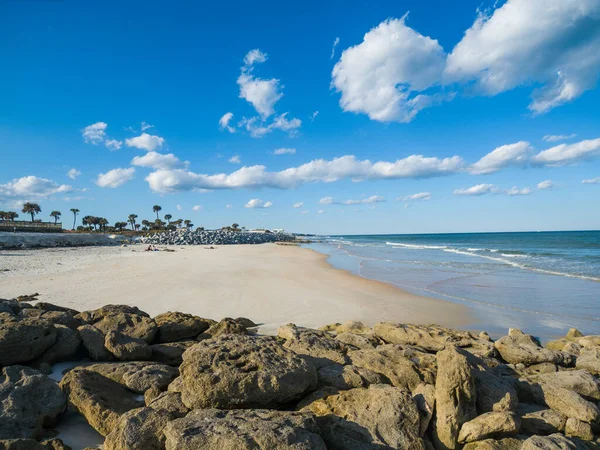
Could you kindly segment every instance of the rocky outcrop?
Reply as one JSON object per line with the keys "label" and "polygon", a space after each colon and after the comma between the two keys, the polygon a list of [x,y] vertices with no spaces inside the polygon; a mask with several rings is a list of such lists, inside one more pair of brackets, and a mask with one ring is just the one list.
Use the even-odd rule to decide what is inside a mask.
{"label": "rocky outcrop", "polygon": [[172,417],[169,413],[163,410],[158,410],[151,408],[146,407],[131,410],[121,415],[111,432],[107,435],[104,444],[104,450],[160,450],[164,449],[165,438],[163,432],[164,429]]}
{"label": "rocky outcrop", "polygon": [[520,403],[517,412],[521,422],[521,431],[528,434],[539,435],[548,435],[564,431],[567,418],[563,415],[549,408],[537,405]]}
{"label": "rocky outcrop", "polygon": [[212,324],[206,331],[198,336],[198,340],[204,340],[204,339],[217,337],[222,335],[235,334],[240,334],[244,335],[249,333],[245,327],[239,323],[235,319],[229,318],[223,318],[220,322]]}
{"label": "rocky outcrop", "polygon": [[516,329],[510,329],[508,335],[497,340],[494,344],[501,356],[506,362],[513,364],[523,364],[527,366],[535,364],[544,363],[548,362],[562,366],[568,367],[573,365],[575,360],[572,355],[559,351],[547,349],[542,347],[537,339],[530,335],[524,333],[520,330]]}
{"label": "rocky outcrop", "polygon": [[142,339],[132,337],[115,330],[111,330],[105,335],[104,346],[117,360],[124,361],[137,361],[150,359],[152,354],[152,348]]}
{"label": "rocky outcrop", "polygon": [[518,433],[520,426],[520,419],[512,413],[506,412],[489,412],[478,416],[474,419],[463,424],[458,437],[458,442],[463,443],[472,442],[489,438],[498,438],[509,437]]}
{"label": "rocky outcrop", "polygon": [[167,386],[179,375],[177,369],[167,365],[149,362],[120,362],[118,363],[103,363],[87,365],[82,367],[83,369],[97,373],[118,383],[130,390],[137,393],[142,394],[150,388],[155,387],[161,390],[166,390]]}
{"label": "rocky outcrop", "polygon": [[328,386],[342,390],[347,390],[360,387],[367,387],[372,384],[381,384],[386,383],[386,378],[382,375],[367,369],[350,365],[345,366],[338,364],[334,364],[323,367],[318,370],[318,381],[320,386]]}
{"label": "rocky outcrop", "polygon": [[91,359],[95,361],[104,361],[113,360],[113,355],[104,347],[105,339],[105,334],[92,325],[83,325],[77,329],[82,341],[83,346],[87,351]]}
{"label": "rocky outcrop", "polygon": [[560,434],[553,434],[549,436],[533,436],[527,439],[523,444],[520,450],[590,450],[592,449],[583,443],[573,439],[568,438]]}
{"label": "rocky outcrop", "polygon": [[67,361],[75,359],[81,346],[81,338],[77,330],[75,330],[63,325],[54,325],[57,335],[55,343],[49,348],[38,358],[30,364],[37,367],[43,364],[51,365],[63,361]]}
{"label": "rocky outcrop", "polygon": [[287,233],[255,233],[223,229],[219,230],[197,230],[193,231],[185,229],[177,229],[179,230],[168,231],[157,233],[141,238],[140,242],[144,244],[165,245],[225,245],[248,244],[257,244],[277,242],[287,242],[295,240],[295,236]]}
{"label": "rocky outcrop", "polygon": [[211,324],[208,320],[195,316],[178,312],[166,312],[153,318],[158,328],[157,342],[162,343],[169,343],[194,338],[209,328]]}
{"label": "rocky outcrop", "polygon": [[576,367],[579,369],[585,370],[595,375],[600,375],[600,345],[599,347],[587,348],[582,349],[577,357],[576,363]]}
{"label": "rocky outcrop", "polygon": [[155,398],[146,400],[146,405],[151,408],[158,410],[167,411],[172,417],[177,418],[185,417],[190,410],[185,406],[181,400],[181,394],[177,392],[175,393],[164,392],[160,394]]}
{"label": "rocky outcrop", "polygon": [[335,340],[328,333],[317,330],[299,327],[293,324],[288,324],[278,329],[278,337],[285,340],[284,346],[296,353],[303,356],[318,368],[336,363],[345,365],[348,361],[346,356],[347,348],[343,343]]}
{"label": "rocky outcrop", "polygon": [[0,322],[0,366],[7,366],[15,364],[26,363],[34,360],[39,357],[55,343],[57,335],[56,328],[49,322],[42,319],[34,318],[27,318],[21,319],[16,318]]}
{"label": "rocky outcrop", "polygon": [[101,320],[95,322],[92,324],[106,335],[112,331],[117,331],[129,337],[145,340],[144,341],[150,345],[153,341],[158,329],[154,321],[148,317],[140,314],[120,313],[112,313],[104,315]]}

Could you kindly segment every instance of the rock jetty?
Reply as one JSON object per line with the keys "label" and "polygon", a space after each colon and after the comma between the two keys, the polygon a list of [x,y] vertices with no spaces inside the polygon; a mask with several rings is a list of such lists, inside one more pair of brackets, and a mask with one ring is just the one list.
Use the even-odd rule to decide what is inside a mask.
{"label": "rock jetty", "polygon": [[[245,318],[225,318],[219,321],[178,312],[169,312],[153,317],[131,305],[107,305],[96,310],[80,312],[48,303],[0,299],[0,449],[68,449],[53,430],[69,410],[78,413],[105,438],[104,450],[246,449],[283,450],[450,450],[600,450],[600,336],[584,336],[576,330],[544,346],[534,337],[514,328],[495,342],[486,334],[448,329],[440,326],[380,323],[371,328],[359,322],[329,325],[317,330],[289,324],[280,327],[277,336],[257,336],[255,323]],[[77,361],[78,365],[64,373],[59,384],[48,377],[50,365],[62,361]]]}
{"label": "rock jetty", "polygon": [[163,245],[223,245],[246,244],[258,244],[278,242],[291,242],[296,240],[295,235],[284,233],[271,233],[235,231],[226,229],[218,230],[197,230],[193,231],[185,229],[177,229],[179,230],[168,231],[157,233],[140,238],[140,242],[144,244]]}

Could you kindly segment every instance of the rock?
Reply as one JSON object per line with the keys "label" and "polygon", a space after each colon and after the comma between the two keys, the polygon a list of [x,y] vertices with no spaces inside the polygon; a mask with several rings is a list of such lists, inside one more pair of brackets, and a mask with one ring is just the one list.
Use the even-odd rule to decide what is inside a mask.
{"label": "rock", "polygon": [[7,321],[0,323],[0,366],[9,366],[14,364],[25,363],[32,361],[39,357],[55,343],[57,335],[56,328],[48,322],[37,318],[27,318],[17,321]]}
{"label": "rock", "polygon": [[161,363],[175,366],[179,366],[182,362],[182,355],[188,348],[197,343],[194,339],[194,341],[189,340],[187,341],[182,341],[170,343],[151,345],[152,353],[151,360]]}
{"label": "rock", "polygon": [[498,440],[492,439],[488,439],[474,442],[466,444],[463,448],[463,450],[521,450],[523,444],[522,440],[515,438],[505,438]]}
{"label": "rock", "polygon": [[317,376],[315,367],[279,344],[273,338],[233,334],[203,341],[189,348],[183,355],[183,362],[179,368],[181,381],[180,386],[183,404],[192,409],[216,407],[222,408],[270,407],[286,403],[299,398],[307,391],[316,388]]}
{"label": "rock", "polygon": [[319,429],[312,414],[305,413],[264,410],[235,410],[227,411],[211,409],[193,411],[184,418],[177,419],[168,423],[164,431],[167,450],[182,450],[186,449],[203,450],[229,449],[234,450],[328,450],[323,441],[318,435]]}
{"label": "rock", "polygon": [[428,428],[434,413],[435,407],[435,386],[422,383],[415,388],[412,393],[413,398],[418,408],[420,415],[420,427],[419,436],[423,437]]}
{"label": "rock", "polygon": [[46,312],[62,312],[70,314],[72,317],[80,313],[74,309],[53,304],[45,302],[37,302],[33,308],[39,309]]}
{"label": "rock", "polygon": [[133,338],[118,331],[112,330],[105,335],[104,347],[117,359],[121,361],[132,361],[149,360],[152,354],[152,350],[148,344],[142,339]]}
{"label": "rock", "polygon": [[152,386],[144,392],[144,399],[146,406],[149,406],[149,404],[160,396],[164,393],[162,389],[157,386]]}
{"label": "rock", "polygon": [[112,355],[104,346],[105,338],[104,333],[92,325],[84,325],[77,329],[82,340],[83,345],[88,352],[92,360],[99,361],[106,361],[114,359]]}
{"label": "rock", "polygon": [[582,348],[582,346],[576,343],[569,342],[562,349],[563,352],[570,354],[574,356],[579,356]]}
{"label": "rock", "polygon": [[553,410],[537,405],[520,403],[518,407],[517,412],[521,422],[521,431],[529,434],[540,435],[549,435],[555,433],[564,431],[567,418],[563,415]]}
{"label": "rock", "polygon": [[35,440],[31,439],[11,439],[7,440],[0,440],[0,450],[49,450],[49,448],[43,444]]}
{"label": "rock", "polygon": [[61,439],[55,438],[43,441],[42,442],[46,449],[51,450],[72,450],[71,447],[66,445]]}
{"label": "rock", "polygon": [[565,346],[570,343],[577,343],[579,339],[584,336],[576,329],[572,327],[567,333],[567,335],[562,338],[556,340],[550,341],[545,346],[551,350],[562,351]]}
{"label": "rock", "polygon": [[565,435],[569,437],[576,437],[585,440],[590,441],[594,439],[594,435],[590,424],[579,420],[574,418],[568,418],[566,422],[565,431]]}
{"label": "rock", "polygon": [[244,244],[258,244],[270,242],[292,242],[296,240],[296,236],[285,233],[253,233],[244,231],[222,230],[200,230],[176,229],[178,230],[167,231],[146,236],[139,241],[143,244],[166,245],[204,245],[208,246],[217,245]]}
{"label": "rock", "polygon": [[155,338],[158,328],[153,320],[145,316],[138,314],[122,313],[106,314],[101,320],[94,322],[94,326],[106,335],[111,331],[118,331],[123,334],[130,337],[144,340],[146,343],[151,344]]}
{"label": "rock", "polygon": [[169,312],[158,315],[153,319],[158,327],[158,334],[157,341],[160,343],[166,343],[180,341],[186,339],[194,338],[208,329],[210,325],[206,320],[199,317],[188,314],[184,314],[179,312]]}
{"label": "rock", "polygon": [[489,438],[496,438],[509,437],[518,433],[520,426],[520,421],[513,413],[507,412],[489,412],[479,416],[472,420],[463,424],[460,430],[458,440],[461,444]]}
{"label": "rock", "polygon": [[599,421],[600,417],[600,410],[597,405],[584,399],[575,392],[564,388],[554,383],[542,383],[534,388],[533,395],[537,404],[546,405],[565,416],[575,418],[587,422]]}
{"label": "rock", "polygon": [[59,311],[50,311],[48,312],[44,312],[41,316],[42,319],[47,321],[55,325],[63,325],[75,330],[82,325],[80,321],[74,317],[71,313]]}
{"label": "rock", "polygon": [[372,385],[368,388],[357,388],[318,400],[303,409],[316,413],[321,430],[321,435],[326,443],[328,449],[334,450],[367,449],[377,449],[381,448],[410,450],[414,449],[425,450],[424,444],[419,435],[420,418],[417,407],[409,392],[402,389],[386,385]]}
{"label": "rock", "polygon": [[55,325],[57,336],[54,345],[47,350],[37,359],[33,362],[31,364],[38,368],[42,364],[52,365],[58,362],[71,360],[75,358],[81,345],[81,339],[79,333],[75,330],[63,325]]}
{"label": "rock", "polygon": [[348,356],[351,362],[355,366],[365,368],[385,376],[387,381],[394,386],[403,388],[412,391],[415,387],[423,382],[423,376],[419,370],[418,366],[405,356],[401,350],[392,345],[383,345],[371,350],[363,350],[349,351]]}
{"label": "rock", "polygon": [[363,324],[362,322],[350,320],[336,327],[335,331],[337,335],[346,333],[366,335],[373,336],[374,334],[373,329]]}
{"label": "rock", "polygon": [[484,360],[474,355],[466,353],[476,385],[476,402],[478,415],[489,412],[504,412],[515,411],[519,401],[517,392],[510,382],[495,374],[493,370],[486,364]]}
{"label": "rock", "polygon": [[89,424],[103,436],[107,436],[116,426],[120,416],[130,410],[143,406],[142,402],[136,399],[136,394],[127,390],[120,384],[93,371],[82,369],[73,369],[66,374],[61,381],[60,386],[67,396],[70,403],[80,414],[84,416]]}
{"label": "rock", "polygon": [[161,390],[166,389],[169,384],[178,376],[178,369],[167,365],[150,362],[120,362],[118,363],[109,363],[93,364],[82,367],[83,369],[97,373],[112,380],[124,386],[134,392],[142,394],[152,387],[156,387]]}
{"label": "rock", "polygon": [[559,434],[553,434],[549,436],[532,436],[523,443],[521,450],[591,450],[583,442],[579,442]]}
{"label": "rock", "polygon": [[146,313],[142,311],[138,308],[134,306],[124,305],[117,305],[109,304],[95,310],[89,311],[85,311],[80,313],[76,317],[88,323],[92,324],[101,320],[105,317],[111,315],[122,313],[138,315],[143,316],[149,318],[150,316]]}
{"label": "rock", "polygon": [[368,369],[358,367],[351,365],[344,366],[337,364],[326,366],[318,370],[318,381],[320,385],[334,387],[340,390],[346,390],[361,387],[367,387],[372,384],[382,384],[386,382],[386,378],[380,374],[374,372]]}
{"label": "rock", "polygon": [[0,375],[0,439],[10,439],[23,438],[32,439],[40,436],[44,425],[52,425],[58,416],[66,409],[67,401],[65,396],[54,381],[38,371],[28,367],[15,365],[2,368]]}
{"label": "rock", "polygon": [[237,323],[246,329],[250,328],[254,328],[258,326],[258,325],[251,320],[247,318],[243,317],[239,317],[233,320]]}
{"label": "rock", "polygon": [[573,356],[566,353],[543,348],[533,336],[524,333],[519,330],[514,329],[509,331],[509,335],[501,338],[494,343],[495,347],[506,362],[513,364],[523,364],[527,366],[535,364],[551,362],[551,363],[566,367],[573,365],[574,361]]}
{"label": "rock", "polygon": [[339,334],[334,338],[338,341],[346,345],[360,349],[370,349],[374,348],[379,345],[379,341],[374,337],[370,336],[366,334],[356,334],[348,332],[343,333]]}
{"label": "rock", "polygon": [[147,406],[156,410],[163,410],[168,412],[173,418],[178,418],[186,416],[189,411],[189,409],[185,406],[181,400],[181,393],[172,393],[166,392],[161,394],[156,398],[150,402],[147,402]]}
{"label": "rock", "polygon": [[597,347],[600,346],[600,335],[590,335],[579,338],[576,342],[584,348],[592,349]]}
{"label": "rock", "polygon": [[434,423],[433,436],[436,449],[441,450],[458,448],[458,440],[459,432],[463,424],[472,420],[477,416],[476,405],[476,386],[468,360],[469,356],[466,351],[453,346],[448,346],[447,348],[437,353],[438,369],[436,381],[436,418]]}
{"label": "rock", "polygon": [[300,327],[293,324],[288,324],[278,329],[278,337],[285,340],[284,346],[296,353],[305,357],[318,368],[335,363],[342,364],[347,364],[348,360],[346,356],[347,348],[344,344],[332,338],[328,333],[316,330]]}
{"label": "rock", "polygon": [[150,408],[145,407],[131,410],[123,414],[117,422],[114,428],[106,437],[104,444],[104,450],[163,450],[165,439],[163,431],[168,422],[173,417],[167,412],[162,410],[160,411]]}
{"label": "rock", "polygon": [[417,346],[431,352],[436,352],[444,349],[447,344],[452,344],[458,347],[463,347],[475,354],[487,356],[493,356],[495,352],[493,344],[489,338],[483,338],[466,331],[460,331],[442,327],[435,325],[418,325],[404,324],[378,323],[373,328],[376,334],[386,342],[394,344],[411,345]]}
{"label": "rock", "polygon": [[580,355],[577,357],[576,364],[577,369],[582,369],[587,371],[595,375],[600,375],[600,348],[594,348],[588,349],[584,348],[580,351]]}
{"label": "rock", "polygon": [[554,383],[561,387],[575,392],[586,398],[596,400],[600,400],[600,381],[585,370],[576,370],[572,371],[563,371],[541,375],[535,378],[537,381],[548,383]]}
{"label": "rock", "polygon": [[198,340],[204,340],[204,339],[217,337],[223,335],[236,334],[240,334],[245,335],[249,333],[246,328],[238,323],[232,318],[224,318],[219,323],[215,323],[211,326],[203,333],[198,336]]}

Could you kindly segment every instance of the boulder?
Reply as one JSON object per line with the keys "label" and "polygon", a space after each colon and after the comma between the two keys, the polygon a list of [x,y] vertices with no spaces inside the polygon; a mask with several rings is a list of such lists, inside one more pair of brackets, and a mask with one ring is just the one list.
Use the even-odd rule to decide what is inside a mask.
{"label": "boulder", "polygon": [[286,403],[299,398],[307,391],[316,388],[317,376],[315,367],[291,351],[280,345],[274,338],[233,334],[203,341],[189,348],[183,355],[183,362],[180,367],[180,382],[178,386],[181,390],[183,404],[191,409],[216,407],[227,408],[270,407]]}
{"label": "boulder", "polygon": [[498,438],[509,437],[518,433],[520,426],[520,420],[515,414],[508,412],[489,412],[478,416],[472,420],[463,424],[458,437],[458,442],[463,443],[472,442],[489,438]]}
{"label": "boulder", "polygon": [[476,397],[477,413],[481,414],[489,412],[515,411],[519,401],[517,391],[509,381],[500,376],[496,375],[496,372],[489,367],[483,359],[469,353],[465,353],[469,362],[476,385],[476,389],[477,393]]}
{"label": "boulder", "polygon": [[563,351],[565,346],[570,343],[577,343],[579,339],[584,336],[575,328],[571,328],[567,333],[567,335],[562,338],[555,340],[550,341],[545,345],[549,349],[559,351]]}
{"label": "boulder", "polygon": [[256,323],[249,319],[244,317],[239,317],[234,319],[236,323],[240,324],[242,326],[247,329],[252,328],[259,327]]}
{"label": "boulder", "polygon": [[106,335],[111,331],[117,331],[129,337],[145,340],[148,344],[152,344],[158,329],[155,322],[148,317],[139,314],[121,313],[114,313],[103,316],[101,320],[94,322],[94,326]]}
{"label": "boulder", "polygon": [[69,402],[87,421],[91,426],[103,436],[107,436],[116,426],[120,416],[129,410],[141,407],[143,403],[136,398],[136,394],[126,389],[120,384],[93,371],[82,369],[73,369],[64,376],[60,384],[61,388],[68,398]]}
{"label": "boulder", "polygon": [[212,409],[191,411],[186,417],[174,420],[168,423],[164,430],[167,450],[213,450],[217,449],[246,450],[328,450],[319,434],[319,429],[313,415],[308,413],[290,412],[257,409],[253,410],[233,410],[227,411]]}
{"label": "boulder", "polygon": [[493,439],[487,439],[466,444],[463,448],[463,450],[521,450],[523,443],[521,439],[508,437],[510,438],[506,438],[497,440]]}
{"label": "boulder", "polygon": [[150,362],[119,362],[117,363],[103,363],[87,365],[82,367],[83,369],[97,373],[118,383],[130,390],[137,393],[142,394],[152,387],[156,387],[161,390],[165,390],[170,383],[178,376],[178,369],[167,365]]}
{"label": "boulder", "polygon": [[244,335],[248,333],[247,329],[242,325],[231,318],[223,318],[220,322],[212,324],[206,331],[198,336],[198,340],[204,340],[204,339],[217,337],[223,335],[236,334],[240,334]]}
{"label": "boulder", "polygon": [[566,422],[565,431],[565,435],[569,437],[574,437],[589,441],[594,440],[594,435],[590,424],[579,420],[574,418],[568,418]]}
{"label": "boulder", "polygon": [[359,321],[350,320],[342,324],[337,325],[334,330],[336,333],[338,335],[346,333],[357,334],[361,335],[374,336],[374,332],[373,329],[365,325]]}
{"label": "boulder", "polygon": [[476,384],[471,372],[468,353],[464,350],[451,345],[437,353],[438,369],[435,387],[436,391],[436,418],[434,423],[433,436],[435,446],[437,450],[455,449],[459,447],[458,442],[459,432],[463,424],[472,420],[477,416],[476,405]]}
{"label": "boulder", "polygon": [[588,348],[590,349],[583,348],[580,352],[579,356],[577,357],[576,364],[577,369],[585,370],[595,375],[600,375],[600,348]]}
{"label": "boulder", "polygon": [[435,386],[422,383],[413,390],[412,395],[418,408],[420,415],[420,428],[419,435],[423,438],[428,428],[434,413],[435,407]]}
{"label": "boulder", "polygon": [[551,409],[537,405],[532,404],[520,403],[517,409],[517,414],[520,419],[522,432],[534,435],[548,435],[564,431],[567,418],[563,415]]}
{"label": "boulder", "polygon": [[104,347],[105,337],[104,333],[92,325],[83,325],[77,329],[82,341],[84,347],[88,352],[92,360],[97,361],[108,361],[113,359],[113,355]]}
{"label": "boulder", "polygon": [[87,323],[92,324],[101,320],[107,316],[122,313],[138,315],[149,318],[150,316],[135,306],[123,305],[117,305],[109,304],[95,310],[82,312],[75,316],[77,318]]}
{"label": "boulder", "polygon": [[35,318],[26,318],[21,320],[7,321],[0,323],[0,366],[7,366],[22,363],[26,363],[34,360],[39,357],[55,343],[57,335],[56,328],[50,323],[44,320]]}
{"label": "boulder", "polygon": [[155,344],[150,346],[152,350],[151,360],[160,363],[167,364],[173,366],[179,366],[182,362],[182,355],[188,348],[197,343],[195,340],[186,340],[188,341],[171,342],[173,343]]}
{"label": "boulder", "polygon": [[58,362],[71,360],[75,358],[81,346],[81,339],[79,333],[75,330],[63,325],[54,325],[57,333],[56,342],[37,359],[31,364],[38,368],[42,364],[52,365]]}
{"label": "boulder", "polygon": [[553,434],[549,436],[533,436],[527,439],[523,444],[521,450],[592,450],[582,442],[566,437],[561,434]]}
{"label": "boulder", "polygon": [[346,390],[361,387],[367,387],[372,384],[382,384],[386,382],[386,378],[380,374],[367,369],[350,365],[345,366],[338,364],[326,366],[318,370],[318,381],[320,386],[330,386],[342,390]]}
{"label": "boulder", "polygon": [[10,439],[23,438],[32,439],[40,436],[44,426],[53,424],[59,414],[65,411],[67,404],[66,397],[55,382],[38,371],[28,367],[15,365],[2,368],[0,375],[0,439]]}
{"label": "boulder", "polygon": [[578,339],[577,342],[580,345],[584,348],[592,349],[600,346],[600,335],[587,335],[589,336],[584,336]]}
{"label": "boulder", "polygon": [[80,313],[80,312],[74,309],[53,304],[45,302],[37,302],[33,308],[39,309],[46,312],[62,312],[70,314],[72,317]]}
{"label": "boulder", "polygon": [[181,393],[174,393],[166,392],[159,395],[151,401],[146,401],[147,406],[156,410],[160,410],[167,411],[172,417],[177,418],[185,417],[190,410],[185,406],[181,400]]}
{"label": "boulder", "polygon": [[516,329],[511,329],[508,336],[504,336],[495,342],[494,345],[504,360],[511,364],[523,364],[527,366],[535,364],[551,362],[551,363],[567,367],[573,365],[574,361],[573,356],[563,352],[547,349],[542,347],[537,339]]}
{"label": "boulder", "polygon": [[374,337],[367,334],[357,334],[349,332],[345,332],[336,335],[335,339],[340,342],[348,346],[353,347],[360,349],[371,349],[376,347],[380,342]]}
{"label": "boulder", "polygon": [[115,330],[111,330],[105,335],[104,347],[117,359],[121,361],[134,361],[149,360],[152,354],[152,350],[148,344],[142,339],[132,337]]}
{"label": "boulder", "polygon": [[52,444],[48,445],[44,443],[31,439],[8,439],[6,440],[0,439],[0,450],[60,450],[64,449],[67,450],[71,450],[70,447],[63,446],[62,448],[53,446]]}
{"label": "boulder", "polygon": [[278,329],[278,337],[285,340],[284,346],[296,353],[305,357],[318,368],[335,363],[342,364],[347,364],[348,360],[346,356],[347,348],[344,344],[336,340],[326,332],[300,327],[293,324],[288,324]]}
{"label": "boulder", "polygon": [[71,313],[62,311],[48,311],[41,314],[41,318],[55,325],[63,325],[75,330],[82,325],[81,321],[75,318]]}
{"label": "boulder", "polygon": [[543,383],[553,383],[564,388],[575,392],[588,399],[596,400],[600,400],[600,380],[584,370],[575,370],[571,371],[562,371],[538,376],[533,379]]}
{"label": "boulder", "polygon": [[104,444],[104,450],[163,450],[165,439],[163,431],[168,422],[172,417],[169,413],[163,410],[156,410],[152,408],[145,407],[131,410],[121,415],[115,426],[112,430],[106,437]]}
{"label": "boulder", "polygon": [[195,316],[178,312],[168,312],[156,316],[154,320],[158,328],[157,342],[162,343],[174,342],[194,338],[209,328],[209,322],[205,319]]}
{"label": "boulder", "polygon": [[322,436],[329,450],[374,449],[382,449],[425,450],[424,442],[419,436],[420,416],[416,405],[409,392],[389,385],[372,385],[368,388],[357,388],[317,400],[303,409],[317,414]]}
{"label": "boulder", "polygon": [[577,393],[553,383],[542,383],[534,387],[533,394],[536,403],[542,405],[546,405],[565,416],[575,418],[587,422],[592,422],[600,420],[600,410],[596,404],[584,399]]}

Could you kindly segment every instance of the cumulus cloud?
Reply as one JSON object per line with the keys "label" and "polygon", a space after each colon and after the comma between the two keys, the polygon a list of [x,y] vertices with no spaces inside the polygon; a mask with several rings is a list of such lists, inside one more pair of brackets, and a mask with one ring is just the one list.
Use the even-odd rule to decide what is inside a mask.
{"label": "cumulus cloud", "polygon": [[151,168],[160,170],[164,170],[186,168],[190,162],[184,161],[186,162],[181,161],[173,154],[162,154],[152,151],[150,151],[142,156],[137,156],[132,159],[131,164],[135,166]]}
{"label": "cumulus cloud", "polygon": [[67,173],[67,175],[69,178],[74,180],[75,179],[83,173],[75,168],[71,168]]}
{"label": "cumulus cloud", "polygon": [[230,123],[233,118],[233,113],[229,112],[227,112],[220,118],[219,123],[219,128],[222,130],[226,130],[231,133],[235,133],[235,129],[234,127],[230,125]]}
{"label": "cumulus cloud", "polygon": [[182,206],[179,204],[177,204],[176,207],[178,211],[182,211]]}
{"label": "cumulus cloud", "polygon": [[41,198],[60,193],[64,193],[72,191],[72,187],[68,185],[60,185],[51,180],[31,175],[12,180],[12,181],[5,184],[0,184],[0,201],[4,201],[7,199],[18,197],[25,198]]}
{"label": "cumulus cloud", "polygon": [[113,139],[109,139],[107,133],[106,134],[107,124],[104,122],[98,122],[91,125],[87,126],[82,130],[82,134],[85,143],[96,145],[102,144],[111,150],[117,150],[121,148],[123,142]]}
{"label": "cumulus cloud", "polygon": [[146,179],[154,192],[167,193],[205,189],[270,188],[291,189],[307,183],[322,182],[333,182],[343,179],[358,181],[373,179],[423,178],[453,174],[462,170],[465,162],[458,156],[445,158],[425,157],[421,155],[413,155],[391,162],[384,161],[372,162],[368,160],[358,160],[351,154],[330,160],[317,159],[297,167],[293,167],[277,172],[269,172],[264,165],[246,166],[230,174],[223,173],[211,175],[199,174],[184,170],[158,170],[149,174]]}
{"label": "cumulus cloud", "polygon": [[235,164],[241,164],[241,159],[239,155],[235,155],[230,158],[229,158],[228,162]]}
{"label": "cumulus cloud", "polygon": [[264,63],[267,59],[267,54],[262,52],[260,49],[253,49],[246,54],[244,58],[244,66],[249,67],[257,63]]}
{"label": "cumulus cloud", "polygon": [[336,48],[340,41],[340,38],[338,37],[336,37],[333,43],[333,44],[331,52],[330,59],[333,59],[335,55],[335,52]]}
{"label": "cumulus cloud", "polygon": [[531,188],[527,187],[520,189],[516,187],[513,187],[505,191],[506,194],[510,196],[524,195],[528,195],[532,192]]}
{"label": "cumulus cloud", "polygon": [[441,97],[420,93],[439,83],[444,69],[445,53],[438,41],[422,35],[406,25],[406,15],[400,19],[390,19],[383,22],[364,35],[363,42],[344,50],[332,73],[332,87],[341,94],[340,105],[344,111],[367,114],[370,119],[382,122],[410,122],[419,111],[440,101]]}
{"label": "cumulus cloud", "polygon": [[600,2],[596,0],[509,0],[491,13],[482,12],[448,57],[445,72],[446,82],[471,83],[476,94],[495,95],[522,86],[536,84],[542,86],[533,92],[529,109],[535,113],[542,113],[578,97],[596,84],[600,68],[600,54],[597,50],[600,45]]}
{"label": "cumulus cloud", "polygon": [[582,180],[582,184],[600,184],[600,177],[595,177],[597,178],[587,179]]}
{"label": "cumulus cloud", "polygon": [[319,204],[326,205],[334,204],[333,203],[334,201],[332,197],[328,196],[329,197],[324,197],[319,200]]}
{"label": "cumulus cloud", "polygon": [[427,201],[431,199],[431,193],[429,192],[419,192],[421,193],[417,193],[410,195],[402,197],[398,197],[397,200],[400,201],[404,202],[411,201]]}
{"label": "cumulus cloud", "polygon": [[585,140],[571,144],[561,144],[541,152],[536,155],[531,159],[534,164],[553,166],[559,166],[578,162],[585,159],[589,159],[600,155],[600,138],[592,140]]}
{"label": "cumulus cloud", "polygon": [[280,91],[280,81],[274,78],[270,79],[262,79],[254,76],[254,65],[257,63],[264,63],[267,59],[267,54],[262,52],[258,48],[248,52],[244,59],[244,65],[238,78],[237,82],[240,88],[240,92],[239,97],[244,99],[253,105],[255,109],[263,118],[267,118],[274,113],[274,105],[283,95]]}
{"label": "cumulus cloud", "polygon": [[162,146],[165,140],[164,138],[155,135],[151,135],[147,133],[142,133],[141,135],[136,137],[124,140],[127,146],[136,148],[148,151],[154,151]]}
{"label": "cumulus cloud", "polygon": [[469,167],[469,171],[474,174],[488,174],[496,172],[509,166],[517,166],[526,163],[532,150],[532,148],[528,142],[521,141],[519,142],[500,146]]}
{"label": "cumulus cloud", "polygon": [[148,122],[143,121],[140,125],[141,130],[144,131],[146,130],[154,127],[155,126],[147,123]]}
{"label": "cumulus cloud", "polygon": [[275,155],[294,154],[296,153],[296,149],[294,148],[280,148],[273,151],[274,156]]}
{"label": "cumulus cloud", "polygon": [[252,137],[260,138],[275,130],[280,130],[286,132],[292,136],[296,135],[298,129],[302,124],[301,120],[296,118],[288,119],[287,116],[288,113],[283,113],[274,117],[272,123],[267,123],[258,117],[246,118],[242,119],[239,123],[238,126],[246,128]]}
{"label": "cumulus cloud", "polygon": [[546,180],[537,184],[536,188],[539,190],[549,189],[555,186],[551,180]]}
{"label": "cumulus cloud", "polygon": [[294,208],[299,208],[303,206],[305,204],[302,202],[298,202],[294,204],[293,207]]}
{"label": "cumulus cloud", "polygon": [[268,208],[272,206],[272,202],[268,201],[264,203],[261,199],[255,198],[250,200],[243,206],[246,208]]}
{"label": "cumulus cloud", "polygon": [[114,188],[118,187],[122,185],[133,178],[135,173],[135,168],[117,168],[107,172],[103,174],[99,174],[96,181],[96,184],[101,187],[107,187]]}
{"label": "cumulus cloud", "polygon": [[199,205],[194,205],[196,206],[193,206],[192,210],[198,212],[198,211],[202,211],[204,209],[203,206]]}
{"label": "cumulus cloud", "polygon": [[542,139],[547,142],[559,142],[569,140],[574,138],[578,135],[574,134],[569,134],[571,135],[544,135]]}
{"label": "cumulus cloud", "polygon": [[361,199],[351,199],[340,202],[340,204],[345,205],[354,205],[371,204],[384,202],[385,200],[382,196],[374,195],[367,198]]}
{"label": "cumulus cloud", "polygon": [[480,184],[467,188],[459,189],[455,189],[453,192],[454,195],[473,196],[479,196],[492,193],[498,193],[499,189],[495,185],[489,184]]}

